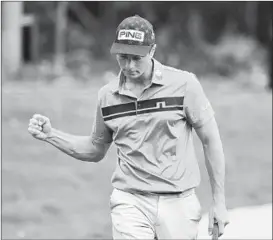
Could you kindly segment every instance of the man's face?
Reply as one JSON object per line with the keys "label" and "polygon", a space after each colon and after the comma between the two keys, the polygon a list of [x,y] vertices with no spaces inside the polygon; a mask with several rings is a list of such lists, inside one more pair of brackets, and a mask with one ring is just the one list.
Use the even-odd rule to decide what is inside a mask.
{"label": "man's face", "polygon": [[120,67],[120,68],[125,76],[130,78],[133,79],[139,78],[147,69],[149,65],[149,61],[151,60],[151,56],[149,54],[143,57],[143,56],[134,55],[126,54],[117,54],[116,58]]}

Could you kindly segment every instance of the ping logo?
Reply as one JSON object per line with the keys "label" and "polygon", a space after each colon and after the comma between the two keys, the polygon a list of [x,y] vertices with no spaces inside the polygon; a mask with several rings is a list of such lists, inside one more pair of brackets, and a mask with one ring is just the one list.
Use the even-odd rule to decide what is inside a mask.
{"label": "ping logo", "polygon": [[130,40],[142,42],[144,41],[144,32],[139,31],[135,30],[120,30],[118,34],[118,40]]}

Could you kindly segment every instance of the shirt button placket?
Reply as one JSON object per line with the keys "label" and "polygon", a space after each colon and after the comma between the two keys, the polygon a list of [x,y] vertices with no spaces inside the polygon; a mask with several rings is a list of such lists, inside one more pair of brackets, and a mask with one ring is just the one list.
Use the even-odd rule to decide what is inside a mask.
{"label": "shirt button placket", "polygon": [[138,115],[138,112],[141,106],[140,101],[139,103],[136,99],[135,105],[136,111],[136,115]]}
{"label": "shirt button placket", "polygon": [[138,101],[136,100],[135,102],[135,106],[136,116],[138,115]]}

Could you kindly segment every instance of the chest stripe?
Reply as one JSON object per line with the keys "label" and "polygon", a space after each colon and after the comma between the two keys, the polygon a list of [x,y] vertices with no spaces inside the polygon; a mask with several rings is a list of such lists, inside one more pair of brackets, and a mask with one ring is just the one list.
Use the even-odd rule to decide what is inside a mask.
{"label": "chest stripe", "polygon": [[163,98],[157,98],[146,100],[142,100],[140,101],[123,104],[114,105],[102,108],[102,114],[105,121],[127,116],[132,116],[140,114],[150,113],[157,112],[174,111],[179,110],[183,110],[183,107],[184,97],[167,97]]}

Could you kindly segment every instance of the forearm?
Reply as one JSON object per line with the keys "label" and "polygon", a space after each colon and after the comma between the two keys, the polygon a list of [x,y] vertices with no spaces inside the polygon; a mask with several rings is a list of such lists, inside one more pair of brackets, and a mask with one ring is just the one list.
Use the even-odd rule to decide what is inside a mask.
{"label": "forearm", "polygon": [[225,204],[225,161],[223,149],[221,141],[219,136],[219,138],[211,140],[210,142],[203,144],[203,146],[205,158],[206,167],[209,175],[212,191],[213,197],[213,201],[216,202]]}
{"label": "forearm", "polygon": [[52,131],[50,135],[45,141],[51,144],[63,152],[70,156],[83,161],[97,162],[101,160],[105,155],[108,146],[106,146],[102,144],[97,144],[93,142],[90,136],[77,136],[62,132],[56,129],[52,129]]}

